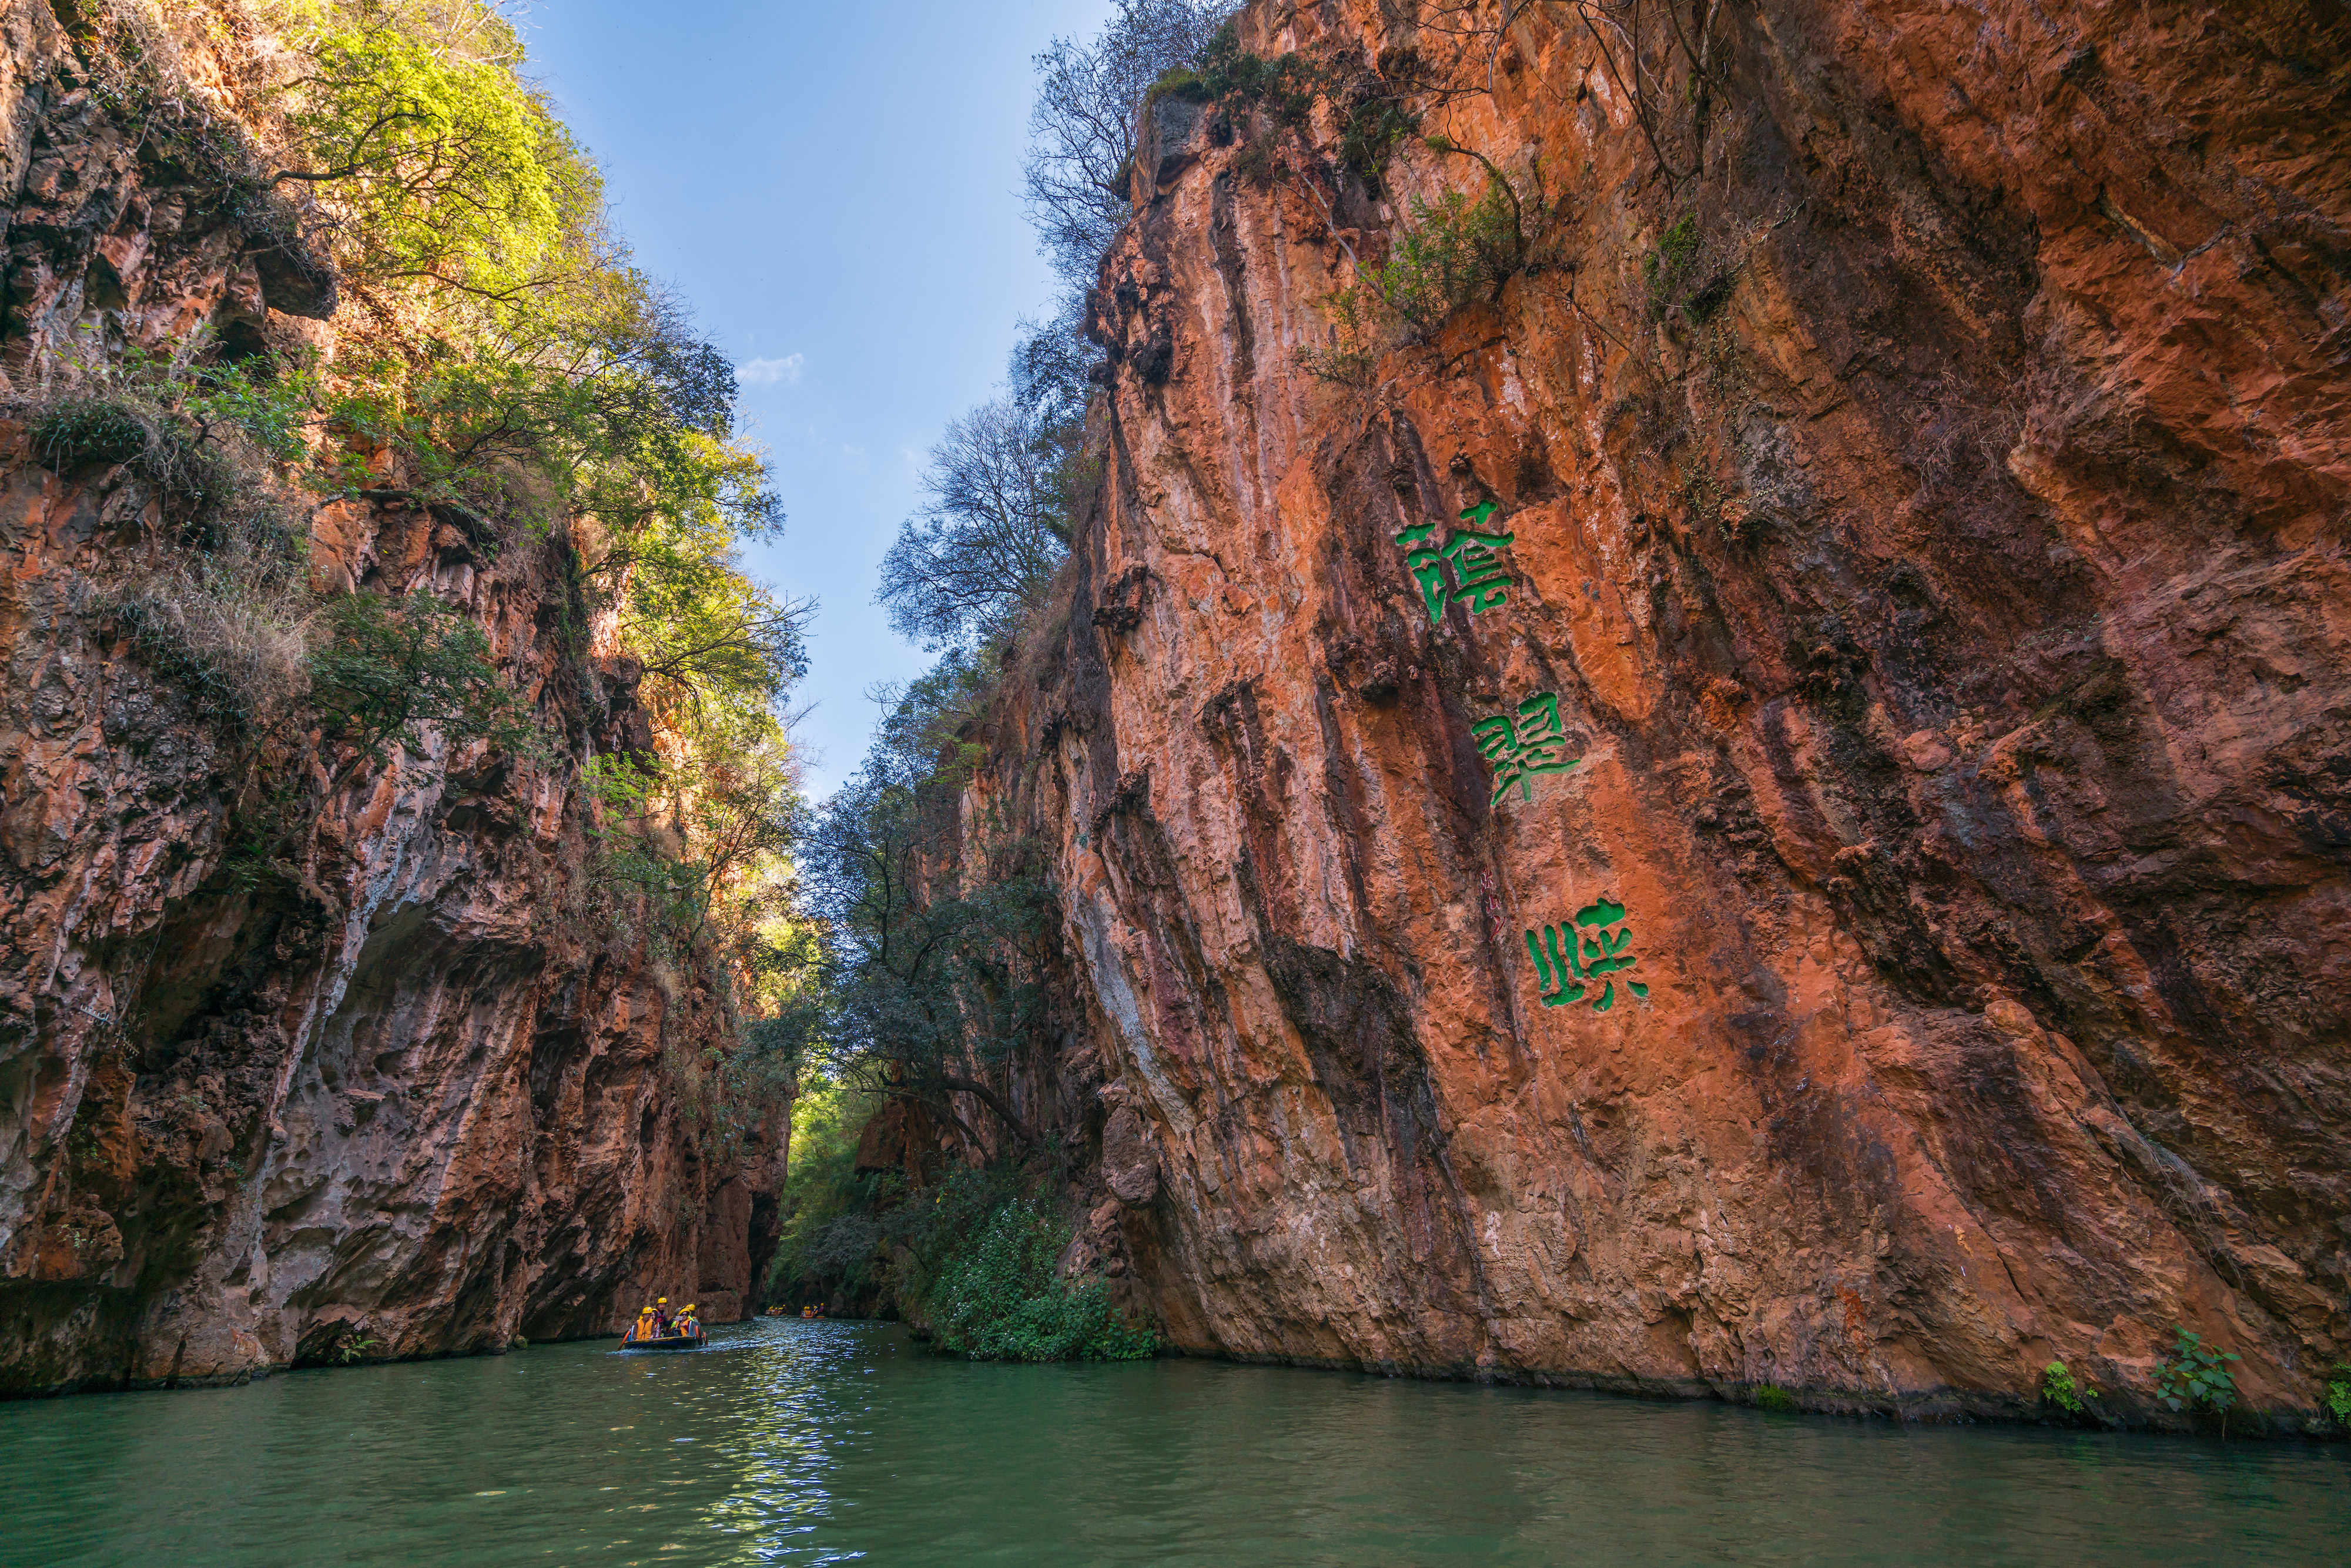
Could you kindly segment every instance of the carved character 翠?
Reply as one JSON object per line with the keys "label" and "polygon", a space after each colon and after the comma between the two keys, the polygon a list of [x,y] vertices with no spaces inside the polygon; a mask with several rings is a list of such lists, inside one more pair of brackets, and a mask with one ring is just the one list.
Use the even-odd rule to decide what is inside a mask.
{"label": "carved character \u7fe0", "polygon": [[1513,784],[1520,785],[1525,800],[1532,801],[1532,775],[1568,771],[1582,759],[1565,755],[1569,745],[1561,722],[1556,694],[1546,692],[1523,700],[1515,714],[1493,715],[1472,725],[1472,733],[1480,753],[1495,771],[1491,804],[1497,807]]}

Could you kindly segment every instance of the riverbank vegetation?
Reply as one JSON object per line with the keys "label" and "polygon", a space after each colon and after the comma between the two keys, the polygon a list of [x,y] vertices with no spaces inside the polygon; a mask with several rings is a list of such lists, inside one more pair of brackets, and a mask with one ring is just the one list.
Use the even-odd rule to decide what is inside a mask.
{"label": "riverbank vegetation", "polygon": [[884,1206],[879,1174],[856,1169],[861,1131],[875,1112],[870,1101],[820,1071],[805,1073],[791,1112],[791,1155],[782,1201],[780,1232],[762,1292],[768,1300],[795,1306],[815,1305],[839,1314],[859,1317],[876,1316],[885,1306],[877,1211]]}
{"label": "riverbank vegetation", "polygon": [[2085,1380],[2077,1381],[2063,1360],[2053,1360],[2045,1366],[2041,1394],[2044,1404],[2070,1416],[2080,1416],[2088,1410],[2090,1403],[2097,1397],[2098,1389]]}
{"label": "riverbank vegetation", "polygon": [[[978,1359],[1055,1360],[1151,1354],[1151,1334],[1121,1320],[1099,1275],[1065,1278],[1058,1268],[1071,1234],[1057,1214],[1067,1175],[1065,1151],[1025,1121],[1001,1084],[1024,1046],[1046,1035],[1044,972],[1058,953],[1058,924],[1040,847],[962,801],[973,743],[967,727],[987,671],[967,649],[899,695],[862,770],[820,810],[799,851],[803,897],[827,936],[827,1003],[820,1036],[810,1043],[782,1237],[769,1293],[863,1314],[886,1307],[922,1327],[943,1351]],[[861,1133],[883,1134],[861,1169]]]}
{"label": "riverbank vegetation", "polygon": [[787,1191],[787,1227],[767,1284],[769,1297],[856,1317],[887,1312],[913,1322],[941,1353],[976,1360],[1140,1359],[1156,1353],[1155,1335],[1124,1319],[1099,1274],[1065,1275],[1061,1266],[1071,1232],[1058,1214],[1060,1193],[1052,1168],[1012,1161],[920,1170],[857,1170],[858,1113],[844,1114],[850,1095],[820,1083],[795,1108],[795,1164]]}
{"label": "riverbank vegetation", "polygon": [[2228,1411],[2238,1403],[2239,1392],[2229,1364],[2240,1362],[2241,1357],[2181,1325],[2174,1325],[2174,1346],[2156,1366],[2155,1389],[2157,1399],[2172,1412],[2217,1416],[2221,1436],[2226,1437]]}

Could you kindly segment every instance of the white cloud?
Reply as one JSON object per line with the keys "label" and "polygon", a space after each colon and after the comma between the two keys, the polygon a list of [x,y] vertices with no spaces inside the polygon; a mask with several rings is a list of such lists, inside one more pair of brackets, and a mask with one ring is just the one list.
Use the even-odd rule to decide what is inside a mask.
{"label": "white cloud", "polygon": [[805,358],[799,352],[779,359],[752,359],[736,366],[738,382],[745,386],[757,386],[797,383]]}

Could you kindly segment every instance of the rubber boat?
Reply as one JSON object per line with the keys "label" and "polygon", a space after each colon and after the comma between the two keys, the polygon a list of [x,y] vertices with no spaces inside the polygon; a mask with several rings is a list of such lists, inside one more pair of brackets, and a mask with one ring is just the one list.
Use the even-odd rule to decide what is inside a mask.
{"label": "rubber boat", "polygon": [[620,1347],[624,1351],[658,1351],[699,1349],[707,1343],[706,1335],[699,1332],[688,1334],[676,1333],[641,1340],[636,1338],[633,1324]]}

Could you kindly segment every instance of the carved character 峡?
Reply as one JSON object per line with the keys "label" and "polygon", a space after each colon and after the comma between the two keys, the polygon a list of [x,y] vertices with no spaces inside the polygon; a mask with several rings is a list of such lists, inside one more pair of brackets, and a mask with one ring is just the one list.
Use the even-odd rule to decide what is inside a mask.
{"label": "carved character \u5ce1", "polygon": [[[1599,901],[1578,911],[1567,926],[1546,925],[1526,931],[1525,940],[1537,974],[1540,998],[1547,1008],[1585,999],[1596,984],[1600,994],[1591,1001],[1595,1011],[1608,1011],[1614,1006],[1616,981],[1607,977],[1638,961],[1628,950],[1632,934],[1624,924],[1626,908],[1605,895]],[[1646,1000],[1649,988],[1646,984],[1627,979],[1623,983],[1633,996]]]}

